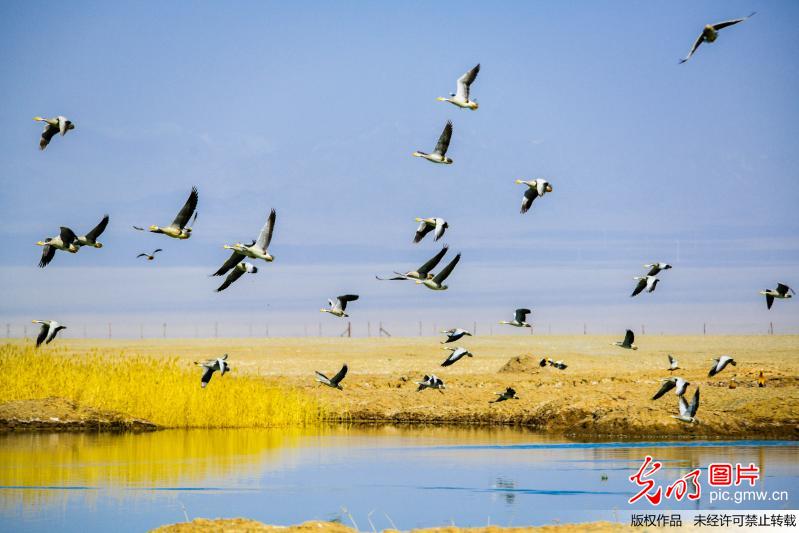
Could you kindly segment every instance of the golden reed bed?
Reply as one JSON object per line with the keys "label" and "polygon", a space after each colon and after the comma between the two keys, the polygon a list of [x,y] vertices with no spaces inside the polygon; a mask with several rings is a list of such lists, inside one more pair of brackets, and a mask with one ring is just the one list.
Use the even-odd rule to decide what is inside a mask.
{"label": "golden reed bed", "polygon": [[[458,342],[476,355],[445,369],[439,366],[446,356],[438,338],[273,338],[128,340],[66,339],[33,353],[18,340],[2,349],[0,380],[0,402],[35,397],[61,396],[97,408],[115,410],[169,427],[203,427],[311,424],[323,419],[401,423],[516,424],[549,432],[589,438],[625,436],[636,437],[728,437],[799,438],[799,336],[639,336],[637,352],[610,346],[616,338],[601,336],[506,335],[466,338]],[[683,425],[670,417],[678,411],[674,394],[651,402],[661,378],[668,377],[666,355],[671,353],[681,362],[677,374],[703,389],[697,425]],[[233,372],[223,377],[215,375],[206,391],[199,388],[200,371],[191,362],[229,352]],[[351,367],[342,392],[320,386],[313,379],[314,369],[333,374],[345,361]],[[448,385],[444,395],[430,390],[417,394],[414,381],[433,371]],[[739,363],[712,378],[706,377],[714,356],[730,353]],[[488,402],[506,386],[514,386],[522,400],[492,404]],[[566,371],[536,366],[541,356],[562,359],[569,365]],[[55,376],[53,356],[73,374],[71,379]],[[767,387],[759,388],[755,380],[762,369]],[[42,375],[48,376],[40,388],[37,377]],[[728,388],[733,377],[737,387]]]}

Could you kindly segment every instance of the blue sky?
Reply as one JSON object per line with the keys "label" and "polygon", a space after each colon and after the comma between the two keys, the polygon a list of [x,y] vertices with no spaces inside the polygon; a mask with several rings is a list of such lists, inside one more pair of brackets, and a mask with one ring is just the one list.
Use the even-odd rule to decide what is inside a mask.
{"label": "blue sky", "polygon": [[[707,321],[719,331],[764,331],[771,319],[778,331],[799,330],[797,302],[778,302],[769,314],[757,291],[783,281],[799,288],[799,219],[796,215],[799,121],[799,33],[795,28],[799,5],[794,2],[701,2],[354,3],[200,2],[184,3],[4,2],[0,8],[0,112],[0,174],[3,248],[0,257],[0,322],[22,323],[31,318],[55,317],[67,323],[175,324],[176,330],[219,321],[234,335],[246,324],[271,324],[290,335],[322,322],[328,334],[342,325],[317,311],[331,295],[357,291],[363,298],[351,307],[355,327],[380,319],[401,332],[414,332],[416,320],[446,325],[496,322],[520,305],[534,308],[534,321],[558,331],[581,331],[584,321],[599,333],[647,322],[653,331],[697,331]],[[439,248],[432,241],[411,245],[416,216],[441,216],[451,223],[444,241],[464,255],[445,293],[374,281],[373,274],[416,268]],[[278,260],[217,295],[218,279],[207,278],[226,258],[225,243],[253,238],[274,206],[279,218],[271,250]],[[36,268],[40,249],[33,244],[66,224],[82,234],[107,212],[112,216],[102,250],[85,250],[74,256],[59,253],[45,270]],[[199,217],[193,238],[185,242],[131,231],[131,224],[168,224],[194,184],[200,189]],[[454,89],[454,80],[479,61],[483,67],[472,91],[481,108],[473,113],[434,100]],[[723,31],[715,44],[703,45],[687,64],[678,65],[704,24],[744,15],[758,11],[748,22]],[[656,259],[674,263],[654,294],[628,298],[642,264]],[[431,150],[446,120],[453,120],[452,166],[437,166],[410,156],[415,149]],[[39,153],[37,115],[71,117],[78,128]],[[518,211],[523,189],[514,179],[549,178],[555,189],[522,217]],[[164,247],[156,263],[136,261],[136,253]]]}

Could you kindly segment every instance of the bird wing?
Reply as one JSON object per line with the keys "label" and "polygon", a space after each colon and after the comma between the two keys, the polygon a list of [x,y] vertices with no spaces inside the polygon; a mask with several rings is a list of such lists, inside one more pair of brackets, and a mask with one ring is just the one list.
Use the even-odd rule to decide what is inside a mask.
{"label": "bird wing", "polygon": [[426,277],[428,273],[429,273],[436,267],[448,250],[448,246],[445,244],[439,252],[420,267],[417,271],[422,277]]}
{"label": "bird wing", "polygon": [[153,256],[157,253],[162,251],[162,249],[158,248],[159,249],[155,249],[150,255],[154,255]]}
{"label": "bird wing", "polygon": [[527,212],[532,205],[536,197],[538,197],[538,192],[536,188],[527,187],[527,189],[524,194],[520,212],[523,214]]}
{"label": "bird wing", "polygon": [[140,231],[144,231],[144,228],[143,227],[135,226],[136,225],[132,226],[133,228],[134,229]]}
{"label": "bird wing", "polygon": [[96,242],[96,240],[105,230],[108,224],[109,220],[109,215],[106,214],[100,222],[89,232],[85,236],[89,242]]}
{"label": "bird wing", "polygon": [[714,364],[710,370],[708,374],[709,377],[711,377],[718,373],[718,372],[722,369],[718,368],[719,364],[719,360],[718,359],[714,359]]}
{"label": "bird wing", "polygon": [[716,23],[712,25],[713,29],[717,31],[730,26],[737,24],[746,20],[750,18],[756,14],[756,12],[752,12],[751,14],[746,17]]}
{"label": "bird wing", "polygon": [[767,309],[771,309],[774,300],[774,296],[770,294],[766,294]]}
{"label": "bird wing", "polygon": [[149,255],[145,253],[141,253],[135,257],[138,257],[136,258],[144,257],[148,257]]}
{"label": "bird wing", "polygon": [[77,240],[77,236],[75,234],[70,228],[66,227],[60,227],[60,237],[62,241],[66,246],[73,243]]}
{"label": "bird wing", "polygon": [[443,235],[447,227],[447,223],[443,219],[437,218],[435,226],[435,241],[439,240]]}
{"label": "bird wing", "polygon": [[398,273],[396,273],[397,275],[393,277],[386,278],[382,278],[382,277],[376,275],[375,278],[378,280],[406,280],[410,279],[406,276],[402,274]]}
{"label": "bird wing", "polygon": [[202,387],[204,387],[208,384],[211,379],[214,372],[215,372],[215,368],[211,366],[204,366],[205,369],[203,374],[201,378]]}
{"label": "bird wing", "polygon": [[683,396],[679,396],[678,404],[680,416],[686,418],[690,417],[690,407],[687,401]]}
{"label": "bird wing", "polygon": [[528,314],[531,313],[531,309],[521,308],[520,309],[516,309],[515,312],[514,316],[515,320],[519,322],[523,322],[525,321]]}
{"label": "bird wing", "polygon": [[699,387],[697,387],[689,407],[689,413],[692,418],[695,416],[698,410],[700,399],[700,394]]}
{"label": "bird wing", "polygon": [[[661,270],[658,263],[653,263],[655,264],[652,264],[650,269],[646,275],[648,276],[652,276],[657,275],[660,271]],[[645,265],[645,267],[647,266],[649,265]]]}
{"label": "bird wing", "polygon": [[776,289],[777,291],[780,295],[784,296],[792,289],[786,285],[782,283],[778,283]]}
{"label": "bird wing", "polygon": [[39,146],[40,146],[40,150],[44,150],[47,146],[52,138],[59,130],[57,126],[54,126],[46,122],[44,129],[41,135]]}
{"label": "bird wing", "polygon": [[275,223],[276,217],[276,213],[275,209],[272,209],[266,223],[265,224],[260,233],[256,243],[262,250],[266,251],[271,241]]}
{"label": "bird wing", "polygon": [[634,335],[633,331],[628,329],[625,335],[624,344],[628,346],[632,345],[634,341]]}
{"label": "bird wing", "polygon": [[429,225],[424,221],[422,221],[416,231],[414,239],[414,243],[420,242],[428,233],[434,229],[434,227]]}
{"label": "bird wing", "polygon": [[536,182],[536,190],[539,196],[543,196],[545,194],[546,190],[547,181],[542,179],[537,179]]}
{"label": "bird wing", "polygon": [[645,278],[640,280],[639,280],[634,290],[629,297],[633,297],[639,294],[643,291],[647,284],[647,279]]}
{"label": "bird wing", "polygon": [[220,292],[224,290],[241,277],[244,273],[244,271],[234,268],[228,275],[223,283],[216,290],[216,292]]}
{"label": "bird wing", "polygon": [[46,267],[52,260],[55,254],[56,250],[55,248],[49,245],[45,245],[42,250],[42,255],[38,267],[42,268]]}
{"label": "bird wing", "polygon": [[330,384],[330,379],[326,376],[320,372],[316,371],[315,372],[316,377],[317,375],[317,380],[323,383]]}
{"label": "bird wing", "polygon": [[433,279],[434,282],[438,284],[442,283],[450,274],[460,260],[461,255],[462,254],[458,253],[453,260],[442,269]]}
{"label": "bird wing", "polygon": [[456,98],[468,101],[470,92],[470,86],[476,78],[480,68],[480,64],[478,64],[460,77],[457,81]]}
{"label": "bird wing", "polygon": [[672,366],[674,363],[675,362],[672,356],[669,353],[668,358],[670,366]]}
{"label": "bird wing", "polygon": [[348,367],[345,363],[340,370],[330,381],[334,384],[339,384],[345,377],[348,371]]}
{"label": "bird wing", "polygon": [[216,272],[211,275],[215,276],[219,276],[223,275],[236,266],[240,262],[246,257],[236,251],[233,251],[230,257],[226,261]]}
{"label": "bird wing", "polygon": [[514,397],[516,395],[516,391],[512,387],[508,387],[506,390],[505,394],[510,397]]}
{"label": "bird wing", "polygon": [[689,60],[698,48],[704,41],[705,37],[703,32],[696,40],[687,56],[679,61],[680,63],[684,63]]}
{"label": "bird wing", "polygon": [[44,342],[48,335],[49,327],[49,323],[43,323],[42,325],[36,341],[36,346],[37,348]]}
{"label": "bird wing", "polygon": [[451,121],[448,121],[443,130],[439,138],[435,148],[434,152],[442,156],[443,157],[446,153],[449,146],[452,133],[452,125]]}
{"label": "bird wing", "polygon": [[197,207],[198,199],[198,192],[196,187],[192,187],[190,194],[185,204],[175,218],[171,225],[178,228],[183,229],[186,225]]}
{"label": "bird wing", "polygon": [[343,295],[337,297],[337,306],[339,306],[342,311],[346,310],[347,302],[358,300],[360,296],[351,294]]}
{"label": "bird wing", "polygon": [[660,388],[657,392],[652,398],[653,401],[661,397],[669,391],[676,387],[676,384],[674,380],[665,380]]}

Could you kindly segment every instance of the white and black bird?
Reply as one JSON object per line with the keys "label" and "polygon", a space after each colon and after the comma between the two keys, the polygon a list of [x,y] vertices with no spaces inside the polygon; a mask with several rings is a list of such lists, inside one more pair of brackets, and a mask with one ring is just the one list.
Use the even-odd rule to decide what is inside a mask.
{"label": "white and black bird", "polygon": [[695,417],[698,410],[700,397],[699,386],[697,388],[690,403],[686,400],[684,395],[679,396],[678,399],[679,416],[672,415],[673,418],[686,423],[698,423],[698,421]]}
{"label": "white and black bird", "polygon": [[416,280],[416,284],[422,284],[432,290],[447,290],[448,286],[443,283],[451,273],[460,260],[461,255],[459,252],[439,273],[431,278],[422,280]]}
{"label": "white and black bird", "polygon": [[448,250],[448,246],[445,245],[439,252],[415,271],[405,272],[407,273],[394,272],[395,276],[388,278],[382,278],[378,276],[374,276],[379,280],[424,280],[433,278],[432,270],[436,267]]}
{"label": "white and black bird", "polygon": [[95,227],[83,236],[78,236],[76,240],[79,247],[86,246],[98,248],[102,248],[102,243],[96,241],[105,230],[109,222],[109,215],[106,214]]}
{"label": "white and black bird", "polygon": [[330,313],[332,315],[340,318],[350,316],[345,313],[348,302],[359,300],[359,295],[349,294],[343,295],[337,296],[335,302],[332,299],[328,299],[329,307],[328,309],[320,309],[320,312]]}
{"label": "white and black bird", "polygon": [[145,257],[148,261],[151,261],[155,259],[155,254],[162,251],[162,249],[158,248],[149,253],[141,253],[137,255],[137,258]]}
{"label": "white and black bird", "polygon": [[[182,208],[171,224],[164,227],[160,227],[156,225],[149,226],[148,231],[166,235],[170,237],[183,240],[191,237],[192,227],[187,225],[194,213],[194,218],[193,225],[197,217],[196,209],[198,201],[198,192],[196,187],[193,187],[187,200]],[[133,226],[133,228],[140,231],[144,231],[144,227]]]}
{"label": "white and black bird", "polygon": [[423,218],[417,217],[415,221],[420,223],[416,231],[413,241],[415,243],[419,243],[426,235],[432,231],[434,231],[435,241],[438,241],[442,237],[449,226],[447,221],[442,218],[438,217]]}
{"label": "white and black bird", "polygon": [[226,372],[230,371],[230,367],[227,362],[228,354],[225,354],[219,357],[201,362],[195,361],[195,365],[203,367],[204,371],[201,378],[201,387],[205,388],[210,381],[215,371],[219,371],[222,377]]}
{"label": "white and black bird", "polygon": [[38,265],[41,269],[45,267],[53,260],[56,250],[64,251],[75,254],[81,246],[77,242],[77,237],[73,231],[67,227],[60,227],[60,232],[58,236],[46,238],[44,241],[38,241],[36,244],[43,247],[40,261]]}
{"label": "white and black bird", "polygon": [[458,107],[473,110],[478,109],[479,105],[476,101],[470,99],[470,86],[475,80],[480,69],[480,64],[478,64],[460,77],[457,81],[456,93],[450,93],[450,98],[440,97],[437,98],[438,101],[448,102]]}
{"label": "white and black bird", "polygon": [[630,295],[631,298],[639,294],[645,290],[649,293],[653,293],[655,289],[660,280],[654,276],[646,275],[648,276],[640,276],[632,278],[638,282],[634,290]]}
{"label": "white and black bird", "polygon": [[652,400],[656,400],[660,398],[670,390],[675,389],[675,393],[679,396],[684,395],[690,383],[684,380],[683,378],[674,376],[666,379],[662,379],[662,385],[652,398]]}
{"label": "white and black bird", "polygon": [[547,359],[547,363],[551,366],[560,370],[564,370],[569,366],[560,360],[554,361],[551,359]]}
{"label": "white and black bird", "polygon": [[418,386],[415,392],[420,392],[428,388],[432,389],[437,390],[443,394],[443,389],[446,388],[443,381],[439,378],[433,374],[434,375],[424,375],[422,381],[415,382]]}
{"label": "white and black bird", "polygon": [[775,298],[780,299],[790,299],[795,293],[793,289],[782,283],[778,283],[776,289],[766,289],[759,292],[761,294],[766,296],[767,309],[771,309],[773,303]]}
{"label": "white and black bird", "polygon": [[517,184],[523,184],[527,186],[523,198],[521,206],[520,213],[524,214],[528,211],[537,197],[541,197],[553,190],[552,185],[547,180],[538,178],[539,179],[529,180],[527,181],[518,179],[514,182]]}
{"label": "white and black bird", "polygon": [[671,354],[668,355],[669,365],[668,370],[670,371],[674,371],[681,368],[678,366],[678,362],[676,359],[675,360]]}
{"label": "white and black bird", "polygon": [[59,331],[66,329],[66,326],[61,325],[59,322],[50,320],[32,320],[33,323],[42,325],[36,340],[36,349],[43,343],[48,344],[55,338]]}
{"label": "white and black bird", "polygon": [[721,372],[726,366],[730,364],[734,366],[738,366],[736,362],[731,356],[723,355],[718,358],[713,359],[714,363],[709,372],[707,377],[711,377]]}
{"label": "white and black bird", "polygon": [[348,371],[348,367],[346,363],[345,363],[337,374],[331,378],[329,378],[325,375],[318,371],[315,371],[316,377],[316,381],[327,386],[340,390],[344,390],[342,389],[341,382],[345,377]]}
{"label": "white and black bird", "polygon": [[756,14],[756,12],[752,12],[749,16],[741,18],[729,20],[713,24],[709,24],[704,27],[701,33],[694,43],[691,49],[686,57],[680,60],[680,64],[684,63],[689,60],[701,44],[705,42],[712,43],[716,41],[720,30],[747,20]]}
{"label": "white and black bird", "polygon": [[419,151],[416,151],[411,155],[423,158],[434,163],[443,164],[452,164],[453,160],[446,155],[451,139],[453,127],[451,121],[448,121],[444,128],[432,153],[427,153]]}
{"label": "white and black bird", "polygon": [[502,325],[510,325],[516,327],[526,327],[531,329],[532,325],[526,322],[527,316],[531,313],[531,309],[520,308],[515,310],[514,316],[513,320],[509,321],[500,321],[499,324]]}
{"label": "white and black bird", "polygon": [[457,341],[458,340],[465,336],[473,336],[470,332],[464,329],[460,328],[454,328],[442,331],[447,337],[445,341],[441,341],[441,344],[444,344]]}
{"label": "white and black bird", "polygon": [[272,209],[265,224],[261,230],[257,240],[253,241],[249,244],[244,244],[240,242],[230,245],[224,245],[224,249],[228,249],[232,250],[232,254],[219,270],[213,275],[222,275],[237,265],[245,258],[261,259],[267,262],[272,262],[275,258],[268,252],[268,248],[271,242],[276,219],[276,211]]}
{"label": "white and black bird", "polygon": [[617,341],[613,343],[613,345],[628,349],[637,350],[638,348],[634,343],[635,336],[632,330],[628,329],[626,332],[625,337],[623,341]]}
{"label": "white and black bird", "polygon": [[37,116],[33,119],[38,122],[44,122],[45,126],[41,136],[39,145],[40,150],[44,150],[48,145],[57,132],[63,137],[69,130],[75,129],[75,124],[64,116],[59,116],[52,118],[45,118]]}
{"label": "white and black bird", "polygon": [[496,403],[508,400],[518,400],[520,399],[517,394],[515,390],[511,387],[507,387],[506,390],[500,393],[494,393],[498,398],[488,403]]}
{"label": "white and black bird", "polygon": [[251,263],[242,261],[235,266],[226,277],[224,281],[216,290],[216,292],[220,292],[224,290],[246,273],[253,274],[258,273],[258,268]]}
{"label": "white and black bird", "polygon": [[449,347],[442,348],[451,352],[451,353],[440,366],[444,367],[451,366],[465,356],[469,357],[473,357],[473,354],[466,349],[462,347],[457,347],[453,348]]}
{"label": "white and black bird", "polygon": [[647,276],[655,276],[661,272],[661,271],[671,269],[672,265],[662,262],[657,262],[655,263],[645,264],[643,268],[648,268]]}

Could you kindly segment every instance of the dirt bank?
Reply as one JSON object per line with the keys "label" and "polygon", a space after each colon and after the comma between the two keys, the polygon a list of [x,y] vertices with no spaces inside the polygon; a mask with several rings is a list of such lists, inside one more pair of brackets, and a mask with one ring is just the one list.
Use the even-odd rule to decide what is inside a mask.
{"label": "dirt bank", "polygon": [[36,400],[20,400],[0,404],[0,431],[17,431],[32,430],[55,431],[149,431],[157,429],[155,425],[147,421],[126,417],[117,413],[102,412],[90,407],[82,406],[64,399],[56,398],[49,398]]}

